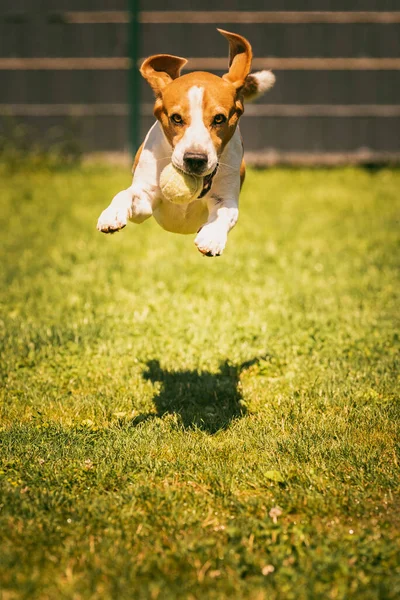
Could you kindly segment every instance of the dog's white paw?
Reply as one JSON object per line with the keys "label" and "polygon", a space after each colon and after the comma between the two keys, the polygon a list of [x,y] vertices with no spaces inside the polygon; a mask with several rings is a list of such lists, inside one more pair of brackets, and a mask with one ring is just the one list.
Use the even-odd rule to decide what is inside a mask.
{"label": "dog's white paw", "polygon": [[98,220],[97,226],[97,230],[104,233],[113,233],[120,230],[126,226],[129,217],[128,210],[110,206],[102,212]]}
{"label": "dog's white paw", "polygon": [[98,220],[97,227],[98,230],[105,233],[112,233],[118,231],[126,226],[128,220],[131,216],[132,204],[132,194],[129,189],[127,190],[123,190],[114,197],[111,203],[101,214]]}
{"label": "dog's white paw", "polygon": [[215,223],[210,223],[202,228],[199,232],[194,242],[200,252],[207,256],[217,256],[221,255],[226,245],[227,239],[227,234],[226,229]]}

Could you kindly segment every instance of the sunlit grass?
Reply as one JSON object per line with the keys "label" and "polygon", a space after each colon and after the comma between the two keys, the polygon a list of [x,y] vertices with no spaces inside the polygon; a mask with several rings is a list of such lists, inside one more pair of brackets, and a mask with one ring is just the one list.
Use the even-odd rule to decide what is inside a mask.
{"label": "sunlit grass", "polygon": [[150,221],[107,238],[95,230],[98,214],[129,180],[127,172],[102,165],[73,170],[2,174],[0,179],[1,209],[1,345],[0,598],[80,599],[129,598],[241,598],[263,600],[290,598],[394,598],[400,596],[398,423],[400,171],[325,170],[317,171],[287,170],[251,171],[241,198],[241,217],[222,258],[201,257],[190,237],[168,234]]}

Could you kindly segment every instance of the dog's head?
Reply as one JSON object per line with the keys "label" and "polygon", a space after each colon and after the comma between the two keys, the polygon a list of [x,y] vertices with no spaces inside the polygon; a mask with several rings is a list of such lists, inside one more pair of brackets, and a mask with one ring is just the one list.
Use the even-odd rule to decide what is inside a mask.
{"label": "dog's head", "polygon": [[234,133],[239,119],[244,110],[243,103],[244,99],[252,99],[266,91],[274,84],[275,76],[269,71],[250,74],[252,57],[251,44],[242,36],[219,29],[218,31],[228,39],[230,47],[229,71],[221,77],[205,72],[194,72],[180,76],[180,71],[187,61],[183,58],[164,54],[152,56],[146,59],[139,70],[152,88],[156,96],[154,111],[173,150],[172,163],[182,171],[201,176],[208,175],[216,169],[219,157]]}

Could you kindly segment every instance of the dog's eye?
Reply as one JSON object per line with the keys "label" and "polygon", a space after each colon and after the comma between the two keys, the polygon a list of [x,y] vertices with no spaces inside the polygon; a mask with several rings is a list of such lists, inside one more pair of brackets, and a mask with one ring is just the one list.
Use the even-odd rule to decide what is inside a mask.
{"label": "dog's eye", "polygon": [[179,114],[175,113],[170,117],[172,121],[176,124],[182,124],[183,122],[182,118]]}
{"label": "dog's eye", "polygon": [[214,117],[213,124],[215,125],[219,125],[225,122],[226,121],[226,117],[222,114],[218,114]]}

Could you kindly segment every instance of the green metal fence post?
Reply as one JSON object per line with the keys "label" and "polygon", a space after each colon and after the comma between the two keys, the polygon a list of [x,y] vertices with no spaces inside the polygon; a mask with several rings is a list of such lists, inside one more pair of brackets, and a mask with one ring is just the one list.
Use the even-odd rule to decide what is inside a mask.
{"label": "green metal fence post", "polygon": [[140,132],[140,74],[138,70],[138,62],[140,51],[140,25],[139,21],[140,5],[140,0],[129,0],[130,18],[129,43],[129,56],[130,60],[129,79],[129,94],[130,116],[130,149],[132,153],[136,152],[140,144],[139,140]]}

